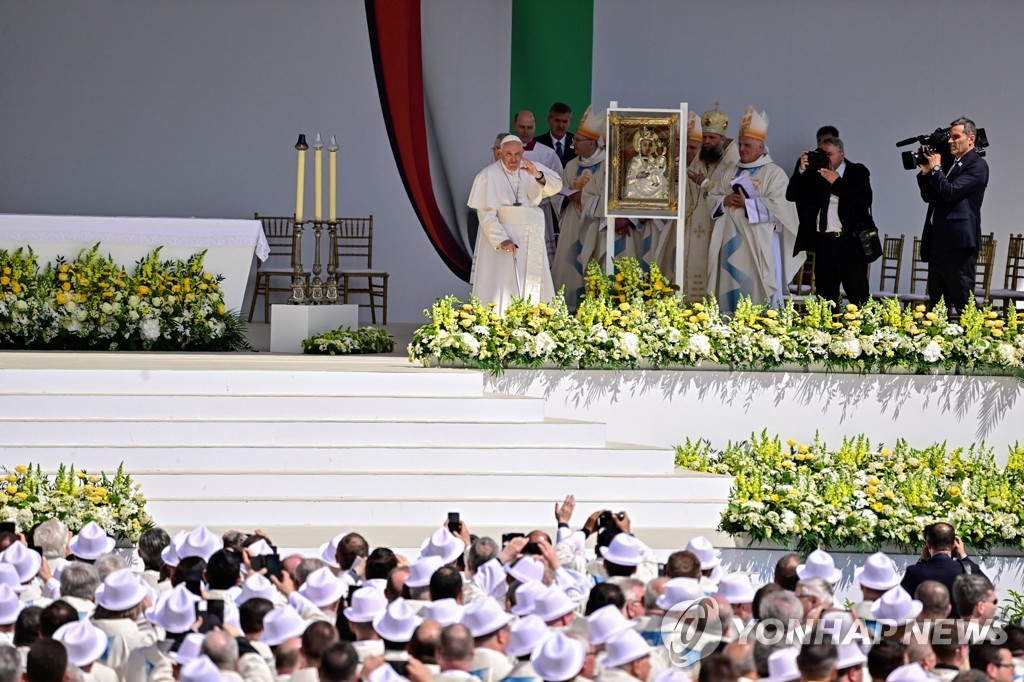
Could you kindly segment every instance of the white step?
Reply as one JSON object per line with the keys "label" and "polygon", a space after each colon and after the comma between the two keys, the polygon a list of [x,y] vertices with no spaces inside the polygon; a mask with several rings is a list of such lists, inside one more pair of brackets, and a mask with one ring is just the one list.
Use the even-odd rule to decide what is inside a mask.
{"label": "white step", "polygon": [[21,421],[0,419],[0,429],[6,446],[29,445],[207,445],[245,446],[286,445],[294,446],[333,445],[485,446],[499,444],[505,447],[522,446],[530,447],[551,446],[602,447],[605,441],[605,424],[556,419],[527,424],[482,422],[378,422],[238,420],[177,421],[117,420],[41,420]]}
{"label": "white step", "polygon": [[543,421],[544,399],[489,395],[465,397],[243,395],[203,395],[98,394],[94,395],[0,393],[0,415],[7,419],[42,419],[56,415],[73,415],[77,419],[102,419],[122,417],[158,420],[173,414],[174,419],[245,419],[260,415],[271,415],[276,419],[302,420],[319,417],[348,421],[422,421],[445,420],[503,422]]}
{"label": "white step", "polygon": [[60,463],[68,462],[91,472],[114,472],[122,462],[131,473],[162,473],[170,471],[275,471],[285,463],[292,473],[310,473],[322,471],[361,473],[390,473],[423,470],[429,462],[429,470],[435,473],[481,471],[484,464],[489,473],[545,472],[549,474],[574,473],[638,475],[647,474],[671,474],[674,470],[674,451],[624,444],[609,443],[604,447],[525,447],[512,449],[499,446],[441,448],[422,446],[392,447],[263,447],[71,446],[67,447],[9,446],[3,448],[5,460],[17,463],[37,463],[52,473]]}
{"label": "white step", "polygon": [[483,501],[515,491],[517,495],[535,499],[560,500],[570,493],[579,499],[602,500],[609,504],[636,499],[639,493],[652,499],[683,501],[727,497],[732,483],[729,477],[672,475],[668,476],[633,476],[626,487],[621,477],[584,475],[568,476],[549,475],[400,473],[396,474],[356,474],[325,471],[296,474],[285,472],[255,472],[243,470],[232,473],[176,472],[172,474],[141,474],[133,476],[148,497],[164,499],[216,499],[220,496],[245,497],[253,500],[280,497],[282,492],[315,499],[327,499],[341,496],[374,497],[396,501],[419,500],[426,496],[433,499],[474,499]]}
{"label": "white step", "polygon": [[481,372],[452,370],[384,371],[330,371],[330,365],[324,365],[323,371],[276,371],[154,370],[142,369],[120,370],[96,370],[0,369],[0,393],[73,394],[85,395],[108,394],[188,395],[200,393],[208,395],[245,395],[448,396],[480,396],[483,390],[483,376]]}
{"label": "white step", "polygon": [[[287,498],[253,500],[242,497],[226,497],[220,500],[173,500],[148,498],[148,511],[159,524],[166,520],[182,526],[217,524],[251,529],[273,524],[333,524],[369,532],[376,526],[433,523],[435,528],[443,523],[449,512],[457,511],[472,529],[474,524],[506,527],[510,530],[539,527],[547,528],[553,525],[554,500],[504,496],[514,491],[493,491],[494,497],[487,500],[441,499],[430,497],[417,501],[360,498],[320,499],[291,496]],[[719,523],[723,505],[721,500],[686,500],[623,500],[612,507],[617,511],[626,510],[634,526],[653,528],[693,527],[714,527]],[[576,499],[577,508],[595,510],[606,507],[606,500]]]}

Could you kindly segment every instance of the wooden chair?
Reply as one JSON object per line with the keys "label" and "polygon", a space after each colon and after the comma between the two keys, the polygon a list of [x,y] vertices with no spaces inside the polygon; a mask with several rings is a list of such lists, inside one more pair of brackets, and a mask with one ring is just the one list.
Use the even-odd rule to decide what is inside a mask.
{"label": "wooden chair", "polygon": [[[252,321],[257,299],[261,294],[264,298],[264,322],[270,322],[270,293],[275,292],[291,292],[291,284],[294,271],[293,267],[267,267],[273,257],[286,257],[290,264],[293,252],[293,216],[261,216],[256,212],[255,219],[261,222],[270,249],[267,261],[262,263],[257,259],[257,268],[248,320]],[[271,287],[272,278],[287,278],[288,286]],[[310,276],[307,271],[303,276],[306,285],[309,286]]]}
{"label": "wooden chair", "polygon": [[788,286],[789,293],[798,296],[807,296],[813,294],[815,290],[814,270],[815,252],[807,252],[805,262],[793,280]]}
{"label": "wooden chair", "polygon": [[[351,295],[368,295],[368,303],[360,306],[370,308],[372,322],[376,324],[376,312],[379,299],[382,310],[382,324],[387,324],[388,285],[389,275],[388,271],[372,268],[373,250],[373,215],[366,218],[340,218],[337,227],[336,255],[339,266],[338,275],[338,284],[343,303],[348,303]],[[355,260],[364,267],[358,268],[343,267],[346,260],[350,261]],[[358,284],[363,279],[366,284]]]}
{"label": "wooden chair", "polygon": [[990,301],[990,292],[997,241],[994,237],[994,233],[981,235],[981,241],[975,267],[975,282],[974,293],[976,301],[980,306]]}
{"label": "wooden chair", "polygon": [[1019,289],[1024,282],[1024,234],[1010,235],[1004,274],[1004,280],[1002,289],[993,289],[989,291],[989,300],[1003,299],[1004,312],[1008,310],[1012,301],[1015,306],[1017,301],[1024,300],[1024,292]]}
{"label": "wooden chair", "polygon": [[[883,252],[880,262],[880,269],[879,290],[871,293],[872,298],[897,298],[900,281],[902,257],[906,237],[902,234],[898,237],[885,236],[883,242]],[[887,281],[891,283],[891,288],[887,288]]]}
{"label": "wooden chair", "polygon": [[[921,260],[921,238],[915,236],[913,242],[911,271],[910,284],[910,293],[897,294],[897,298],[904,303],[927,303],[929,299],[927,291],[928,271],[928,265]],[[920,286],[921,292],[917,291]]]}

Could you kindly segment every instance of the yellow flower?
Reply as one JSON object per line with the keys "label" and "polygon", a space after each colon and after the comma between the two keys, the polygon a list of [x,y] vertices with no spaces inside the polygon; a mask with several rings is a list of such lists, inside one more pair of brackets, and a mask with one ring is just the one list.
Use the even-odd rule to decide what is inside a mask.
{"label": "yellow flower", "polygon": [[65,292],[70,291],[71,287],[71,285],[69,282],[65,282],[61,285],[61,289]]}
{"label": "yellow flower", "polygon": [[144,285],[139,285],[138,290],[138,295],[143,296],[149,293],[150,293],[150,288],[148,286]]}
{"label": "yellow flower", "polygon": [[953,485],[948,490],[949,494],[954,497],[960,497],[962,492],[959,486]]}
{"label": "yellow flower", "polygon": [[858,307],[854,304],[851,303],[846,306],[846,310],[850,312],[854,312],[857,311]]}
{"label": "yellow flower", "polygon": [[920,312],[922,313],[926,311],[926,306],[922,305],[918,305],[914,308],[916,312]]}
{"label": "yellow flower", "polygon": [[939,318],[938,317],[934,312],[930,312],[925,315],[925,316],[927,320],[931,321],[935,321]]}
{"label": "yellow flower", "polygon": [[27,493],[23,492],[17,492],[15,496],[20,499],[23,500],[27,499],[28,495]]}
{"label": "yellow flower", "polygon": [[793,488],[789,489],[787,494],[791,497],[798,497],[800,494],[798,490]]}
{"label": "yellow flower", "polygon": [[882,449],[880,453],[883,457],[889,457],[892,455],[892,451],[888,449]]}
{"label": "yellow flower", "polygon": [[9,474],[6,478],[7,481],[13,483],[17,481],[17,476],[13,474]]}
{"label": "yellow flower", "polygon": [[208,289],[209,287],[205,282],[204,283],[200,283],[198,287],[199,289],[204,291]]}
{"label": "yellow flower", "polygon": [[89,482],[91,483],[95,483],[99,481],[100,477],[97,475],[92,475],[88,477]]}
{"label": "yellow flower", "polygon": [[881,502],[877,502],[873,504],[872,503],[871,508],[877,513],[883,512],[882,511],[884,507],[884,506]]}
{"label": "yellow flower", "polygon": [[6,487],[6,491],[7,493],[12,495],[18,492],[18,487],[15,485],[7,485]]}
{"label": "yellow flower", "polygon": [[59,272],[62,273],[67,273],[69,270],[69,266],[65,264],[62,264],[59,268]]}
{"label": "yellow flower", "polygon": [[5,276],[0,276],[0,285],[7,285],[11,282],[10,281],[9,277]]}
{"label": "yellow flower", "polygon": [[213,275],[210,273],[204,273],[203,278],[208,282],[213,280]]}
{"label": "yellow flower", "polygon": [[808,449],[806,445],[802,444],[798,446],[798,452],[802,454],[806,454],[808,451]]}
{"label": "yellow flower", "polygon": [[22,465],[19,465],[15,467],[15,471],[20,474],[25,474],[28,470],[26,466]]}
{"label": "yellow flower", "polygon": [[624,302],[625,303],[622,303],[618,306],[619,310],[626,311],[630,310],[630,306],[629,304]]}
{"label": "yellow flower", "polygon": [[994,311],[989,311],[986,316],[990,319],[994,319],[998,318],[998,314]]}
{"label": "yellow flower", "polygon": [[2,271],[4,275],[11,275],[12,271],[10,267],[5,266]]}
{"label": "yellow flower", "polygon": [[880,483],[880,479],[875,476],[870,476],[867,480],[868,485],[871,486],[878,486]]}
{"label": "yellow flower", "polygon": [[224,304],[218,304],[218,314],[223,315],[225,314],[226,310],[226,308]]}
{"label": "yellow flower", "polygon": [[15,281],[11,283],[11,288],[12,292],[16,293],[16,294],[21,292],[22,288],[19,282]]}
{"label": "yellow flower", "polygon": [[84,479],[86,476],[87,475],[83,472],[80,471],[75,473],[76,477],[80,479]]}
{"label": "yellow flower", "polygon": [[790,439],[787,441],[787,445],[791,447],[795,447],[797,445],[797,441],[794,440],[794,439]]}
{"label": "yellow flower", "polygon": [[619,273],[615,275],[615,281],[618,282],[622,282],[624,278],[623,274]]}
{"label": "yellow flower", "polygon": [[769,499],[774,502],[779,502],[781,498],[780,497],[780,496],[776,494],[772,494]]}
{"label": "yellow flower", "polygon": [[64,305],[67,301],[67,296],[63,293],[59,293],[56,298],[57,303],[60,305]]}
{"label": "yellow flower", "polygon": [[699,312],[704,310],[704,306],[700,303],[694,303],[693,305],[693,309]]}
{"label": "yellow flower", "polygon": [[1001,337],[1003,333],[1001,329],[996,328],[991,331],[992,336],[997,337]]}

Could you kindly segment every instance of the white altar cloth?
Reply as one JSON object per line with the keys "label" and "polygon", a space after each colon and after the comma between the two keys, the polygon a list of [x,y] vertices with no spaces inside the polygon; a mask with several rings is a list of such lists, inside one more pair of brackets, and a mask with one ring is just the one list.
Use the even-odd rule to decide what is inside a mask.
{"label": "white altar cloth", "polygon": [[32,246],[41,267],[61,256],[73,260],[82,248],[90,248],[99,241],[101,253],[108,254],[130,271],[136,261],[157,246],[162,246],[161,259],[185,259],[202,250],[207,250],[203,268],[208,272],[225,276],[221,288],[227,310],[241,310],[254,254],[263,262],[269,254],[269,247],[259,221],[250,219],[218,219],[28,215],[0,214],[0,248],[10,250],[24,246]]}

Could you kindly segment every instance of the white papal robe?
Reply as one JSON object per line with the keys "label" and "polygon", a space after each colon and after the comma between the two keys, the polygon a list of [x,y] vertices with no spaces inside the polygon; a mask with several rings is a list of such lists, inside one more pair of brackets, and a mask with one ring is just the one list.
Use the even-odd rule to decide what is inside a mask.
{"label": "white papal robe", "polygon": [[[502,313],[513,297],[530,299],[536,302],[549,302],[554,295],[545,239],[544,212],[538,207],[542,200],[559,192],[563,184],[558,173],[540,164],[535,166],[545,177],[543,185],[522,168],[509,174],[500,161],[495,161],[475,177],[467,205],[477,211],[480,225],[475,251],[472,278],[473,294],[484,303],[496,303],[497,312]],[[500,243],[511,239],[519,248],[517,256],[501,250]]]}
{"label": "white papal robe", "polygon": [[714,224],[709,253],[708,291],[716,296],[722,312],[734,312],[741,296],[747,295],[757,304],[766,303],[781,296],[783,292],[782,284],[792,278],[802,264],[804,256],[802,252],[796,257],[791,256],[797,232],[798,220],[794,204],[785,199],[788,177],[783,169],[772,162],[768,152],[752,163],[738,163],[736,175],[748,172],[759,200],[768,211],[767,220],[751,223],[745,209],[725,207],[722,202],[732,188],[727,182],[707,197]]}

